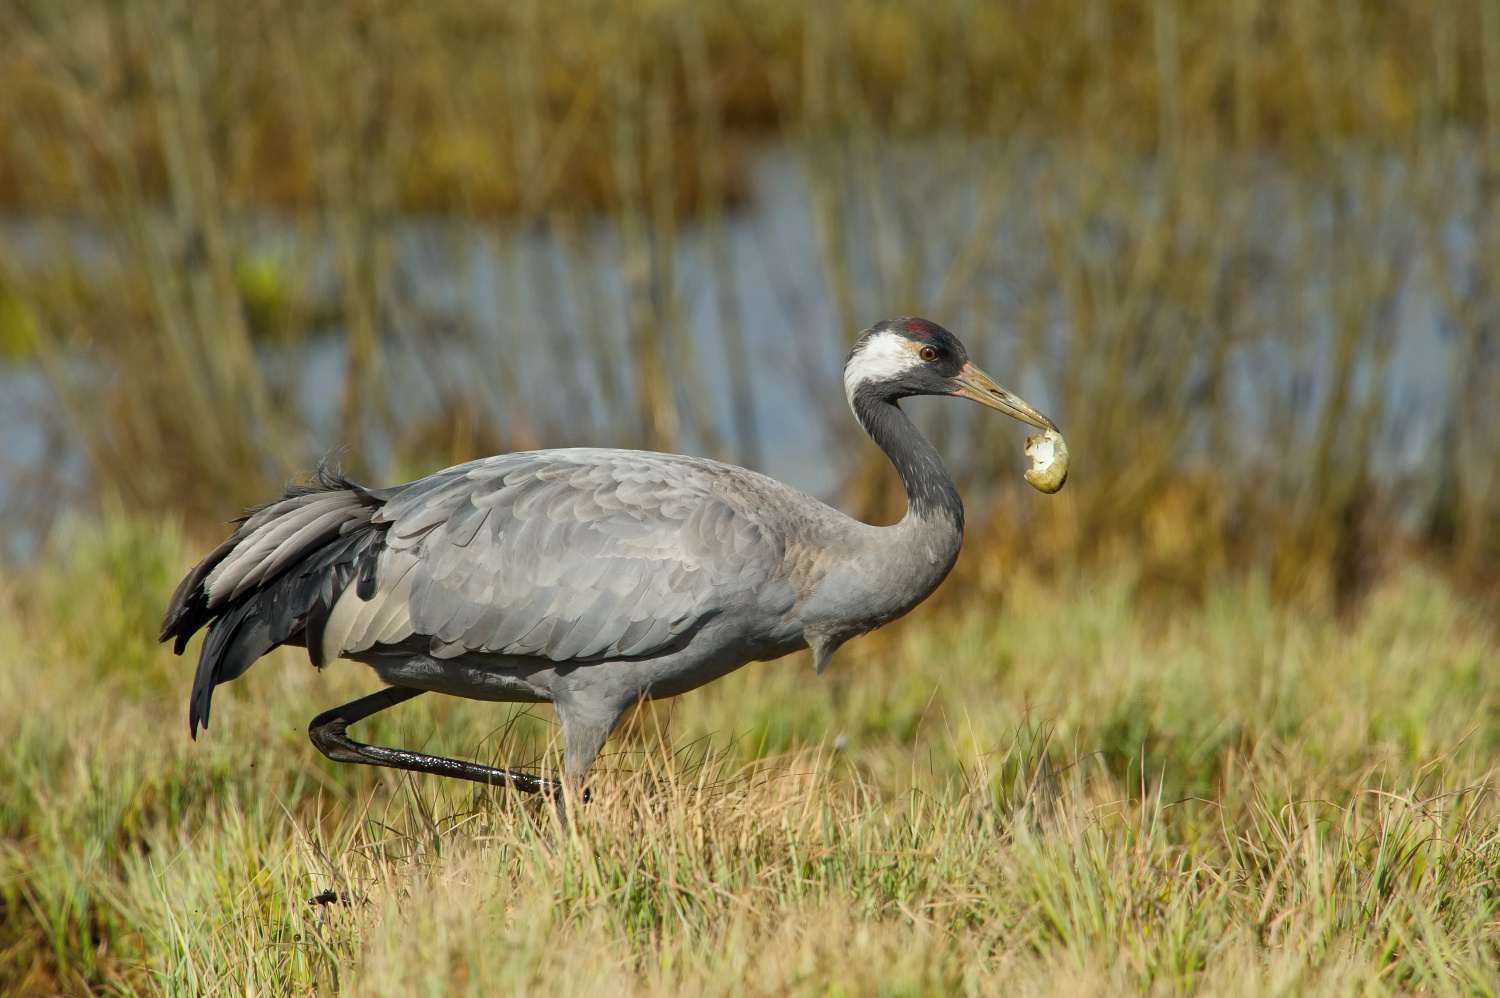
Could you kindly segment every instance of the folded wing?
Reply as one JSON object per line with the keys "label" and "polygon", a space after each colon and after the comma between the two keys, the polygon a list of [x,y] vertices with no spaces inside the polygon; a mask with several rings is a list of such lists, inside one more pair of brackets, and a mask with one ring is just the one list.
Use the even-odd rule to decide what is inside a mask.
{"label": "folded wing", "polygon": [[714,490],[721,466],[670,456],[638,452],[572,450],[506,455],[454,469],[391,493],[373,522],[387,525],[375,592],[367,601],[348,591],[335,603],[323,634],[324,660],[421,635],[436,658],[450,658],[474,651],[566,661],[648,656],[665,650],[737,600],[754,599],[781,566],[781,544]]}

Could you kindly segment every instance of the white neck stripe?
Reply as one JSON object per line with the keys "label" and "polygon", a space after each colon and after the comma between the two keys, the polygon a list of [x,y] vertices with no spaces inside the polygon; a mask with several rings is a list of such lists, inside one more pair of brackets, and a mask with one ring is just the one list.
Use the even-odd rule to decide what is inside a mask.
{"label": "white neck stripe", "polygon": [[843,375],[846,398],[852,403],[856,388],[865,382],[890,380],[922,363],[917,345],[905,338],[892,333],[882,333],[868,339],[846,364]]}

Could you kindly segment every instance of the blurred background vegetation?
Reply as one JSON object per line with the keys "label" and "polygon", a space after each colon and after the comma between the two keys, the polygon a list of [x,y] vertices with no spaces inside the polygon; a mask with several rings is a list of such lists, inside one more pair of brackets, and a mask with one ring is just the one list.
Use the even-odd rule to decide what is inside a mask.
{"label": "blurred background vegetation", "polygon": [[[1194,595],[1227,569],[1266,568],[1277,592],[1355,600],[1393,559],[1427,554],[1485,593],[1500,579],[1500,346],[1495,182],[1500,176],[1500,0],[1080,0],[1076,3],[690,0],[390,2],[2,0],[0,17],[0,390],[10,446],[0,473],[12,558],[35,550],[59,511],[111,502],[129,511],[177,514],[201,537],[333,449],[354,476],[386,482],[496,450],[566,444],[647,446],[709,453],[778,472],[874,518],[900,515],[894,479],[843,409],[837,366],[857,330],[888,314],[925,314],[959,333],[984,367],[1053,414],[1073,442],[1074,479],[1057,500],[1022,496],[1018,433],[941,405],[917,408],[963,478],[988,548],[1049,568],[1132,561],[1147,587]],[[972,559],[963,577],[983,590],[996,574]]]}

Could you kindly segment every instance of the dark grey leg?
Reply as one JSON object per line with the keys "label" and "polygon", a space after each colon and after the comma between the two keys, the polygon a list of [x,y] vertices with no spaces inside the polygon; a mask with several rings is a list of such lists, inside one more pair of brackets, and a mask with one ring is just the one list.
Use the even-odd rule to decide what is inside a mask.
{"label": "dark grey leg", "polygon": [[627,696],[610,699],[597,697],[580,698],[565,694],[556,696],[553,703],[561,723],[564,746],[565,776],[581,785],[585,775],[610,735],[630,708],[643,699],[637,694],[633,693]]}
{"label": "dark grey leg", "polygon": [[386,767],[467,780],[491,786],[504,787],[527,793],[542,793],[552,797],[561,797],[562,782],[526,773],[494,768],[475,763],[357,742],[346,736],[347,727],[380,711],[413,698],[426,691],[396,687],[391,687],[325,712],[314,718],[309,727],[309,739],[324,754],[335,761]]}

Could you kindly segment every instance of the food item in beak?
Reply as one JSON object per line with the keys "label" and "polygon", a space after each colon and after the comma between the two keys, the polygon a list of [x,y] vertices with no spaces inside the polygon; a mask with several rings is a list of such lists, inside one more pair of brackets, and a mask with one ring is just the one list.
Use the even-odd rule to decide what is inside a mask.
{"label": "food item in beak", "polygon": [[1052,494],[1060,490],[1067,478],[1069,467],[1069,456],[1066,444],[1062,436],[1049,428],[1043,432],[1029,436],[1026,441],[1025,452],[1032,460],[1032,467],[1025,472],[1025,478],[1034,487],[1043,493]]}

